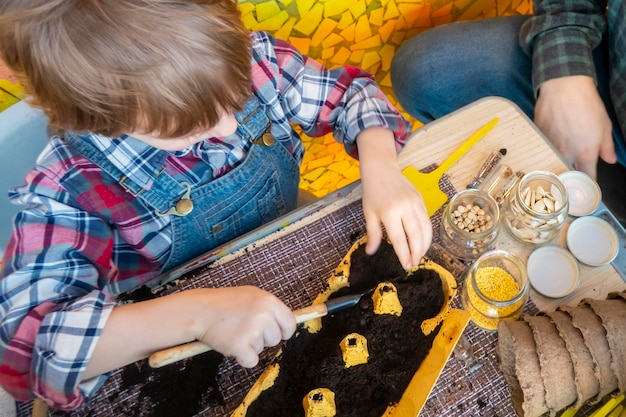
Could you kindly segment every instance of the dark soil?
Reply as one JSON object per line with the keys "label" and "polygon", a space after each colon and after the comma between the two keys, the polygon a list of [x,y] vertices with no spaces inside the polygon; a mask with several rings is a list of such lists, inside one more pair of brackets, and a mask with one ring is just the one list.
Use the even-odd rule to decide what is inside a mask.
{"label": "dark soil", "polygon": [[[413,376],[428,353],[438,330],[425,337],[420,327],[423,320],[433,317],[440,311],[444,301],[441,278],[434,270],[420,270],[407,278],[398,279],[399,275],[404,274],[391,247],[384,245],[374,256],[366,256],[363,246],[353,253],[349,279],[351,286],[338,291],[334,296],[358,292],[375,287],[380,282],[393,279],[404,311],[400,317],[391,315],[375,315],[372,310],[372,298],[368,295],[364,296],[358,306],[324,318],[321,331],[313,335],[304,330],[288,341],[281,356],[275,360],[280,364],[280,372],[273,386],[262,393],[249,407],[247,417],[291,417],[304,416],[302,400],[312,390],[318,388],[328,388],[335,393],[337,417],[381,417],[388,406],[398,402]],[[355,332],[366,337],[370,357],[367,363],[345,369],[339,344],[346,335]]]}
{"label": "dark soil", "polygon": [[218,368],[224,357],[217,352],[212,351],[157,369],[152,369],[145,360],[125,367],[122,376],[122,387],[129,387],[136,386],[141,387],[137,398],[131,403],[126,403],[127,408],[122,415],[148,416],[152,417],[193,416],[203,410],[210,404],[214,406],[219,404],[224,405],[224,401],[217,382]]}
{"label": "dark soil", "polygon": [[[372,301],[369,295],[364,297],[358,306],[325,318],[321,332],[312,335],[303,329],[286,344],[280,359],[281,371],[274,387],[262,394],[250,407],[248,416],[285,416],[290,417],[303,416],[302,398],[312,389],[322,387],[329,388],[336,393],[337,416],[381,416],[388,404],[398,402],[409,381],[430,349],[436,332],[426,338],[421,332],[420,326],[422,321],[437,314],[443,303],[440,277],[434,272],[425,270],[408,277],[398,261],[392,247],[384,242],[374,256],[365,255],[363,244],[352,255],[349,281],[351,286],[334,293],[333,297],[361,292],[374,288],[379,282],[393,280],[404,308],[402,316],[377,316],[372,313]],[[115,414],[157,417],[192,416],[211,406],[225,405],[218,381],[219,369],[224,357],[215,351],[207,353],[158,369],[153,369],[143,360],[124,368],[121,375],[121,392],[136,390],[132,401],[123,402],[116,407]],[[367,337],[370,359],[367,364],[344,369],[339,343],[345,335],[354,331]],[[120,302],[137,302],[157,297],[149,288],[143,287],[120,298]]]}
{"label": "dark soil", "polygon": [[[225,405],[218,381],[219,367],[225,357],[221,354],[214,351],[209,352],[169,365],[156,369],[150,367],[147,360],[142,360],[125,367],[121,374],[121,391],[125,392],[134,388],[139,388],[138,396],[131,401],[122,402],[116,411],[116,415],[125,415],[153,417],[189,417],[197,414],[208,406]],[[118,297],[118,302],[138,302],[152,299],[157,296],[145,285],[136,290]],[[110,398],[111,403],[115,398]]]}

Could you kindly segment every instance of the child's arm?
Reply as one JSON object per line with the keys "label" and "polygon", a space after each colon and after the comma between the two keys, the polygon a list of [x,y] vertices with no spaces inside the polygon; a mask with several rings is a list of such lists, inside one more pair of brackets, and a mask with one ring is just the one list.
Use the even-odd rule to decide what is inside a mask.
{"label": "child's arm", "polygon": [[363,191],[363,208],[367,226],[368,241],[366,248],[367,253],[375,253],[383,236],[382,223],[401,263],[406,269],[418,264],[430,245],[432,237],[432,226],[421,195],[402,173],[397,161],[393,135],[388,129],[374,127],[363,130],[358,136],[357,141],[360,158],[360,166]]}
{"label": "child's arm", "polygon": [[[281,337],[293,333],[295,320],[287,307],[273,296],[259,289],[239,288],[212,290],[196,290],[185,296],[163,297],[154,301],[125,306],[116,306],[114,294],[142,283],[157,273],[154,269],[160,252],[144,248],[140,255],[128,251],[116,257],[110,225],[99,216],[88,215],[67,190],[63,178],[74,178],[66,173],[73,167],[89,165],[82,159],[73,157],[60,140],[51,140],[53,149],[30,175],[27,184],[11,193],[13,200],[26,207],[15,219],[16,231],[6,248],[0,285],[0,384],[20,402],[32,399],[33,392],[47,400],[55,409],[74,410],[105,381],[106,375],[95,376],[164,348],[199,338],[223,354],[236,356],[243,364],[253,364],[256,353],[246,350],[246,340],[255,349],[277,341],[277,326]],[[97,192],[103,189],[87,185],[80,188],[85,196],[95,189],[96,196],[85,201],[105,204],[131,195],[122,190],[99,199]],[[226,308],[225,315],[216,314],[216,308]],[[130,223],[147,226],[138,220]],[[97,176],[100,170],[89,170]],[[126,269],[117,268],[122,263]]]}
{"label": "child's arm", "polygon": [[[315,60],[300,53],[291,45],[264,33],[256,33],[253,44],[255,57],[257,64],[253,67],[254,85],[257,92],[268,105],[267,109],[274,120],[288,119],[290,123],[300,125],[307,135],[315,137],[333,133],[335,140],[343,144],[348,154],[359,159],[356,143],[356,138],[362,130],[371,127],[384,127],[392,133],[396,152],[402,148],[411,134],[411,125],[391,104],[386,96],[378,87],[372,75],[356,67],[350,66],[327,69]],[[268,74],[274,77],[269,79]]]}
{"label": "child's arm", "polygon": [[[361,161],[361,174],[364,190],[363,206],[365,213],[369,243],[367,249],[370,253],[376,250],[382,236],[381,222],[384,225],[400,261],[407,267],[418,263],[430,244],[432,237],[432,227],[420,195],[402,174],[396,160],[396,154],[408,140],[411,126],[391,104],[383,92],[379,89],[371,75],[359,68],[347,66],[328,70],[316,61],[299,53],[293,46],[264,34],[257,34],[254,44],[258,54],[264,53],[269,56],[258,65],[266,66],[260,74],[277,73],[277,87],[282,111],[292,123],[300,125],[309,136],[319,136],[332,132],[336,140],[342,143],[349,154]],[[255,85],[262,95],[267,93],[269,81],[264,77]]]}
{"label": "child's arm", "polygon": [[256,287],[246,286],[214,289],[195,289],[147,301],[115,307],[110,315],[83,376],[84,380],[107,372],[146,357],[156,351],[195,340],[200,340],[223,355],[235,357],[242,366],[253,367],[259,362],[258,354],[266,347],[274,346],[294,333],[296,326],[295,319],[290,309],[275,296]]}

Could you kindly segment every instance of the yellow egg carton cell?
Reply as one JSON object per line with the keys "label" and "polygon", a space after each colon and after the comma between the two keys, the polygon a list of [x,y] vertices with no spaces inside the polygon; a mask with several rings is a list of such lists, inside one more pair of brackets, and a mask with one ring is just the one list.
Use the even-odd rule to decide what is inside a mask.
{"label": "yellow egg carton cell", "polygon": [[319,388],[311,391],[303,398],[303,405],[305,413],[305,417],[335,417],[336,413],[335,394],[330,390],[326,388]]}
{"label": "yellow egg carton cell", "polygon": [[342,357],[346,368],[367,363],[369,357],[369,353],[367,345],[367,339],[363,336],[357,333],[350,333],[340,342],[340,346],[342,353]]}
{"label": "yellow egg carton cell", "polygon": [[382,282],[377,286],[372,295],[372,299],[374,307],[374,313],[381,315],[386,314],[400,316],[402,313],[403,308],[399,300],[399,299],[396,287],[390,282]]}

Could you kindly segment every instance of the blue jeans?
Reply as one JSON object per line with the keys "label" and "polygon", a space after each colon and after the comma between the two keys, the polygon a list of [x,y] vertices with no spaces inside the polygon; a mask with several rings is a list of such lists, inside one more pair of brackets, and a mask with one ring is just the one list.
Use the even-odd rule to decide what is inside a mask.
{"label": "blue jeans", "polygon": [[[422,33],[406,41],[396,54],[392,62],[391,76],[394,92],[403,109],[422,123],[427,123],[481,98],[488,96],[498,96],[506,98],[517,104],[530,119],[534,118],[535,99],[531,79],[532,61],[519,45],[519,29],[528,16],[512,16],[446,24]],[[618,160],[622,165],[626,165],[626,147],[609,94],[608,73],[608,47],[606,39],[594,51],[598,88],[614,126],[613,133]]]}

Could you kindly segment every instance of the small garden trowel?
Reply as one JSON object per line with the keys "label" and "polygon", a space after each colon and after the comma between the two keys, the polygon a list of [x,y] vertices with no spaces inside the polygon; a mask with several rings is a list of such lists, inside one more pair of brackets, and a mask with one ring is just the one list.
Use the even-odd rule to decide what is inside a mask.
{"label": "small garden trowel", "polygon": [[443,162],[437,168],[430,172],[426,173],[422,173],[412,166],[407,167],[403,170],[403,174],[408,178],[421,194],[427,209],[429,217],[445,204],[449,197],[439,188],[439,182],[445,172],[462,156],[476,143],[486,135],[495,125],[500,119],[494,118],[483,126],[468,139]]}

